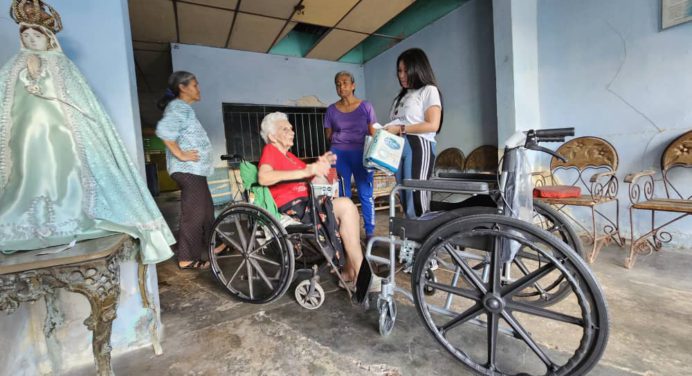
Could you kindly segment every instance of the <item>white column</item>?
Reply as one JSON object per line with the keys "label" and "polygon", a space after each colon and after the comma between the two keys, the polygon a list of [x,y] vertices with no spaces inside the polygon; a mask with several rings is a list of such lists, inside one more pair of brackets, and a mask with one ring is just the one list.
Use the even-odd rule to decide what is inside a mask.
{"label": "white column", "polygon": [[541,127],[538,84],[538,50],[537,27],[537,0],[493,0],[493,12],[496,74],[498,129],[498,145],[503,145],[505,140],[512,134],[518,130],[524,130]]}

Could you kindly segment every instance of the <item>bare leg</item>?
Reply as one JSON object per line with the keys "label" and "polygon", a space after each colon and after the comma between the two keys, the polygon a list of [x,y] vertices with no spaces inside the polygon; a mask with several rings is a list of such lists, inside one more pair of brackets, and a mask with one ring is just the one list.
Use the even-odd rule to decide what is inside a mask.
{"label": "bare leg", "polygon": [[357,208],[349,198],[341,197],[333,200],[334,213],[336,218],[339,223],[339,230],[347,258],[344,273],[344,279],[355,281],[363,260],[363,254],[360,242],[360,217]]}

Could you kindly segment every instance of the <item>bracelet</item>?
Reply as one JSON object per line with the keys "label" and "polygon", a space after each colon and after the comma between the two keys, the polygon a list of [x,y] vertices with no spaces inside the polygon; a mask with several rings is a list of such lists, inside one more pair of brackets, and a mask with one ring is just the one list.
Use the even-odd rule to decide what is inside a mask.
{"label": "bracelet", "polygon": [[406,137],[406,132],[405,125],[401,124],[403,125],[400,125],[400,136],[404,137],[405,135]]}

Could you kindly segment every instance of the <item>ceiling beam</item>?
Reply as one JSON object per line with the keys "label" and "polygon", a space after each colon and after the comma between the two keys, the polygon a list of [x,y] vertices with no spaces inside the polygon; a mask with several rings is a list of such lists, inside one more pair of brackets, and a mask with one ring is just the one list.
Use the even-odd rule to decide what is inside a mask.
{"label": "ceiling beam", "polygon": [[161,44],[170,44],[170,42],[156,41],[147,41],[134,39],[131,41],[135,42],[144,43]]}
{"label": "ceiling beam", "polygon": [[173,2],[173,8],[175,21],[176,37],[176,42],[180,44],[180,35],[179,20],[177,6],[177,0],[172,0]]}
{"label": "ceiling beam", "polygon": [[[336,27],[330,27],[328,31],[321,35],[320,37],[306,53],[304,56],[308,56],[317,45]],[[339,24],[344,18],[354,10],[362,0],[358,0],[349,11],[344,14],[334,25],[335,26]],[[364,34],[366,33],[361,33]]]}
{"label": "ceiling beam", "polygon": [[224,48],[228,48],[233,30],[237,17],[240,6],[242,0],[238,0],[233,14],[233,18],[229,31],[226,41],[224,45]]}
{"label": "ceiling beam", "polygon": [[303,2],[303,0],[299,0],[297,4],[294,6],[293,11],[289,17],[286,21],[284,25],[277,35],[272,43],[269,47],[266,52],[267,53],[275,46],[278,41],[279,38],[282,34],[284,30],[290,23],[293,17],[298,10],[301,6]]}
{"label": "ceiling beam", "polygon": [[147,88],[148,92],[152,92],[152,88],[147,79],[147,76],[142,69],[139,63],[138,62],[136,57],[134,57],[135,67],[138,72],[139,72],[142,79],[146,88]]}
{"label": "ceiling beam", "polygon": [[[213,5],[206,4],[202,4],[190,1],[184,0],[173,0],[182,3],[188,4],[189,5],[193,5],[202,7],[215,9],[220,10],[233,11],[237,10],[238,6],[237,4],[235,9],[226,7],[222,7]],[[240,3],[240,0],[238,0],[238,3]]]}

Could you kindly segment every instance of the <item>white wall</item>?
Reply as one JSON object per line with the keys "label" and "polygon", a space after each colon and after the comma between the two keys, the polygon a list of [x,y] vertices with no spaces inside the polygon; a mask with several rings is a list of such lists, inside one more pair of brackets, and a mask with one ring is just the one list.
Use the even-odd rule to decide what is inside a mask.
{"label": "white wall", "polygon": [[365,64],[365,76],[368,89],[367,99],[372,101],[381,124],[387,122],[392,101],[400,89],[396,76],[396,60],[400,53],[409,48],[418,47],[424,50],[430,61],[444,97],[444,120],[443,129],[437,138],[437,152],[449,147],[459,147],[466,155],[475,147],[486,144],[496,145],[497,141],[497,118],[496,111],[492,5],[490,1],[482,0],[472,0],[386,51]]}
{"label": "white wall", "polygon": [[[659,168],[659,159],[664,147],[674,138],[692,127],[692,26],[691,22],[659,32],[659,1],[647,0],[539,0],[538,14],[540,108],[543,128],[574,126],[578,136],[591,135],[604,138],[614,145],[620,156],[618,176],[621,182],[627,173],[648,168]],[[689,231],[691,222],[687,218],[673,228],[673,242],[679,245],[688,244],[692,237]],[[620,192],[622,230],[629,234],[627,185],[621,183]],[[649,217],[642,213],[634,221],[644,225]],[[686,171],[685,185],[690,186],[692,179]]]}
{"label": "white wall", "polygon": [[[65,29],[57,35],[66,54],[86,77],[96,95],[104,105],[131,156],[137,162],[143,177],[143,157],[138,105],[137,99],[127,0],[93,1],[54,0],[49,3],[61,14]],[[80,295],[65,292],[61,294],[60,306],[64,309],[65,322],[56,333],[57,343],[46,344],[42,331],[45,308],[42,302],[33,305],[25,304],[13,315],[0,314],[0,374],[40,374],[52,371],[59,375],[72,366],[92,363],[91,335],[83,323],[89,312],[87,301]],[[148,345],[150,340],[146,325],[150,319],[147,312],[142,308],[138,290],[136,262],[126,261],[121,264],[121,293],[117,318],[114,322],[112,340],[114,354]],[[0,0],[0,65],[19,51],[18,26],[8,17],[11,0]],[[158,292],[155,269],[147,282],[158,303]]]}
{"label": "white wall", "polygon": [[289,57],[192,45],[174,44],[171,49],[174,71],[185,70],[194,73],[200,82],[202,95],[201,101],[193,105],[198,118],[207,132],[213,144],[215,163],[222,164],[218,157],[226,152],[225,135],[222,114],[222,103],[236,103],[282,105],[292,105],[301,98],[313,96],[326,105],[330,104],[339,99],[335,91],[333,80],[335,73],[344,70],[350,71],[355,77],[357,88],[356,95],[362,95],[366,90],[362,66],[358,65],[311,59]]}

